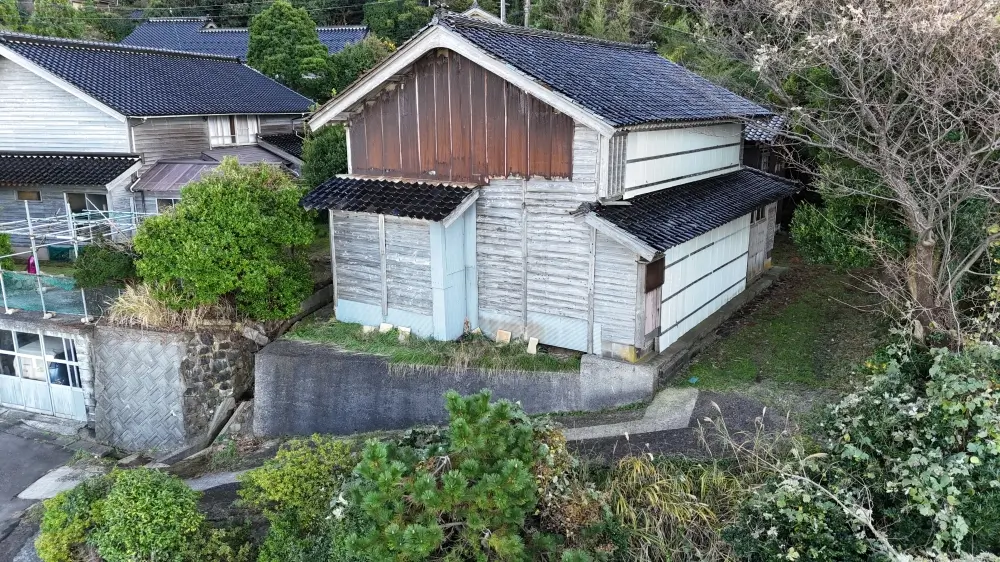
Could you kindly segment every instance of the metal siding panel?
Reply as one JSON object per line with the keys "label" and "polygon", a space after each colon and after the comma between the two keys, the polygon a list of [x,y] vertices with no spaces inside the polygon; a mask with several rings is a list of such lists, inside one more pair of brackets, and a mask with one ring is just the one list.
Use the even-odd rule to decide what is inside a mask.
{"label": "metal siding panel", "polygon": [[590,182],[596,184],[598,180],[599,150],[600,137],[597,132],[582,125],[575,125],[573,137],[572,152],[572,177],[574,182]]}
{"label": "metal siding panel", "polygon": [[629,133],[624,151],[627,159],[649,158],[705,148],[729,146],[721,148],[634,162],[624,163],[624,190],[647,184],[738,165],[740,161],[741,126],[737,122],[708,126],[648,131],[637,131]]}
{"label": "metal siding panel", "polygon": [[0,150],[24,151],[109,152],[128,153],[128,137],[124,123],[9,60],[0,58]]}
{"label": "metal siding panel", "polygon": [[400,122],[399,102],[398,97],[399,93],[398,86],[385,89],[380,97],[380,103],[382,118],[382,130],[383,162],[382,167],[386,170],[401,171]]}
{"label": "metal siding panel", "polygon": [[334,213],[334,229],[338,288],[339,299],[381,306],[381,271],[379,247],[378,220],[377,215],[346,213]]}
{"label": "metal siding panel", "polygon": [[506,123],[507,101],[506,93],[507,83],[494,74],[486,72],[486,100],[487,106],[486,119],[488,162],[488,175],[493,177],[506,176],[506,140],[507,136]]}
{"label": "metal siding panel", "polygon": [[409,74],[400,84],[399,94],[401,149],[401,168],[408,177],[420,177],[419,144],[416,90],[416,79],[415,74]]}
{"label": "metal siding panel", "polygon": [[[480,323],[490,336],[499,327],[520,333],[522,324],[523,290],[522,278],[524,263],[521,222],[522,206],[522,180],[499,180],[495,179],[481,189],[481,193],[476,205],[476,248],[478,275],[478,292]],[[490,324],[491,317],[495,323]]]}
{"label": "metal siding panel", "polygon": [[431,287],[431,258],[429,224],[425,221],[419,221],[396,217],[385,216],[388,308],[428,315],[432,315],[433,306]]}
{"label": "metal siding panel", "polygon": [[[602,234],[598,232],[596,243],[596,256],[594,286],[594,317],[595,325],[601,325],[601,340],[623,344],[634,344],[637,274],[636,262],[638,258],[633,252]],[[600,353],[599,342],[595,342],[595,353]]]}
{"label": "metal siding panel", "polygon": [[3,375],[0,378],[0,404],[7,406],[23,407],[24,403],[21,391],[21,383],[19,378],[15,376]]}
{"label": "metal siding panel", "polygon": [[294,128],[292,119],[288,117],[264,116],[259,116],[258,120],[259,124],[259,135],[289,134],[294,132]]}

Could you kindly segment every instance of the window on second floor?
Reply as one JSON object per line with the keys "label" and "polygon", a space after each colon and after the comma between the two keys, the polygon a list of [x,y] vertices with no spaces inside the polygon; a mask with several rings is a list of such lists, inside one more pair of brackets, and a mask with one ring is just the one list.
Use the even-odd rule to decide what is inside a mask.
{"label": "window on second floor", "polygon": [[210,143],[211,147],[215,147],[252,144],[256,143],[259,130],[258,120],[256,116],[227,115],[223,116],[209,117],[209,123]]}

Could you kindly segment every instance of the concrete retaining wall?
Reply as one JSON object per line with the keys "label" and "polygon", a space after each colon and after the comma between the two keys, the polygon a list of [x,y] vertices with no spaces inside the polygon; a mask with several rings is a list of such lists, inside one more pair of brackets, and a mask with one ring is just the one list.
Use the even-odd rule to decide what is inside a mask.
{"label": "concrete retaining wall", "polygon": [[442,368],[389,366],[381,357],[345,352],[327,345],[281,340],[266,346],[256,355],[254,405],[254,433],[259,436],[304,435],[315,433],[346,434],[379,430],[401,429],[423,424],[444,422],[447,418],[443,405],[443,394],[451,388],[466,395],[488,387],[495,397],[519,401],[528,413],[539,413],[605,409],[650,399],[654,390],[657,370],[644,365],[635,365],[589,355],[584,356],[580,372],[526,372],[492,373],[475,370],[458,372]]}

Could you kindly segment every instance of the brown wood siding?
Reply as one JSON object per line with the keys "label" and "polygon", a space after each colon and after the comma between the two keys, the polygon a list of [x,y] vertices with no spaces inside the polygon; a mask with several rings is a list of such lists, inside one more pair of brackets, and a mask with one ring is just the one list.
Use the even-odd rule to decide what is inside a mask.
{"label": "brown wood siding", "polygon": [[350,121],[352,172],[363,175],[434,179],[445,181],[484,182],[491,177],[517,176],[522,177],[571,178],[574,121],[460,55],[446,50],[438,50],[419,59],[405,76],[368,100]]}

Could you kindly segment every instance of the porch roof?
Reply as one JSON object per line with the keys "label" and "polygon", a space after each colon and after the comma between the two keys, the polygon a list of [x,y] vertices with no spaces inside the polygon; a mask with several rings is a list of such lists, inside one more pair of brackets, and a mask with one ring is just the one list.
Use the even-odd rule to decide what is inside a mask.
{"label": "porch roof", "polygon": [[435,221],[443,221],[455,211],[465,206],[479,194],[475,187],[452,184],[433,184],[395,179],[343,176],[329,179],[305,195],[300,203],[307,209],[324,209],[390,215]]}
{"label": "porch roof", "polygon": [[0,152],[0,186],[9,187],[41,185],[105,186],[140,164],[140,156],[136,154],[51,153],[9,152]]}
{"label": "porch roof", "polygon": [[624,233],[640,242],[655,253],[665,251],[749,213],[758,207],[778,200],[800,190],[802,184],[750,168],[744,168],[734,172],[611,203],[590,204],[587,210],[603,224]]}

